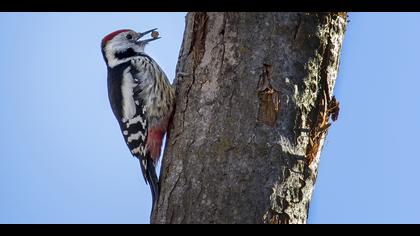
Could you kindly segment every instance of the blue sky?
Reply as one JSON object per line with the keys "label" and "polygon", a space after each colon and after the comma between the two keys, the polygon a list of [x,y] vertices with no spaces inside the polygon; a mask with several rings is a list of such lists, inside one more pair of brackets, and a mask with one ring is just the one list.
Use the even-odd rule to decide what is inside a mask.
{"label": "blue sky", "polygon": [[[166,72],[169,78],[173,78],[184,29],[184,13],[0,13],[0,28],[4,33],[0,39],[0,131],[0,223],[148,223],[151,202],[149,190],[141,177],[137,161],[130,157],[108,103],[106,87],[106,72],[99,46],[101,38],[108,33],[121,28],[145,30],[157,27],[163,38],[149,45],[147,52],[155,58]],[[417,149],[420,115],[419,103],[420,69],[420,40],[420,13],[351,13],[342,53],[342,58],[335,93],[341,105],[339,120],[331,127],[323,150],[319,174],[309,216],[309,223],[420,223],[420,193],[418,171],[420,161]]]}

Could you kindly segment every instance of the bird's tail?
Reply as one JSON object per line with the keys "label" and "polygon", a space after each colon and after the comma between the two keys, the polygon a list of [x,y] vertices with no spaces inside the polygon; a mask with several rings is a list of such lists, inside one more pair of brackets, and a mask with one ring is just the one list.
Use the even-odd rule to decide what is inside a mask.
{"label": "bird's tail", "polygon": [[143,177],[144,177],[147,184],[149,184],[152,196],[152,213],[153,211],[155,206],[156,206],[159,195],[159,181],[157,177],[155,166],[153,161],[148,151],[145,158],[145,162],[144,163],[141,159],[140,161],[140,165],[142,170]]}

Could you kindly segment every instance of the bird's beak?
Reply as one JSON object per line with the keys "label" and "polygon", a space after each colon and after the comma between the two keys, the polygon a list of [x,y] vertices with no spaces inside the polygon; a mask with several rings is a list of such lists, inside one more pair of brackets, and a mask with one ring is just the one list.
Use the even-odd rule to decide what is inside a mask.
{"label": "bird's beak", "polygon": [[156,28],[143,32],[139,32],[138,34],[138,38],[136,43],[139,44],[146,44],[150,42],[161,38],[162,37],[156,37],[148,39],[142,40],[140,40],[142,37],[158,29]]}

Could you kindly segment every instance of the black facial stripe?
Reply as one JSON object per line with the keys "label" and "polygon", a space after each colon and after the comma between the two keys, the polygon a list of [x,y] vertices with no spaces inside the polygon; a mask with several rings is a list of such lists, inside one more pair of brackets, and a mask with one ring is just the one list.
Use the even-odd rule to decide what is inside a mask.
{"label": "black facial stripe", "polygon": [[123,52],[119,52],[115,53],[115,57],[120,60],[123,59],[131,57],[138,55],[138,53],[137,53],[131,48],[127,49],[127,50]]}
{"label": "black facial stripe", "polygon": [[[119,52],[115,53],[115,57],[120,60],[123,59],[135,56],[141,56],[149,60],[149,62],[153,61],[153,59],[148,55],[143,53],[137,52],[135,52],[132,48],[128,48],[127,50],[123,52]],[[142,63],[143,65],[144,61],[144,59]]]}

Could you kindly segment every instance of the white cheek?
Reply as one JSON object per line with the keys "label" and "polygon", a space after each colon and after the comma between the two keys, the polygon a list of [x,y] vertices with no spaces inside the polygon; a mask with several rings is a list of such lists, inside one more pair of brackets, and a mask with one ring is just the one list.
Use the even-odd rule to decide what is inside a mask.
{"label": "white cheek", "polygon": [[105,46],[106,57],[108,61],[108,66],[111,68],[115,67],[115,66],[128,61],[132,59],[131,58],[119,59],[115,57],[115,53],[119,52],[123,52],[129,48],[133,48],[134,51],[140,53],[144,52],[144,46],[134,45],[132,44],[134,43],[114,41],[112,40]]}
{"label": "white cheek", "polygon": [[133,48],[135,52],[143,53],[144,51],[144,45],[135,45],[135,47]]}

